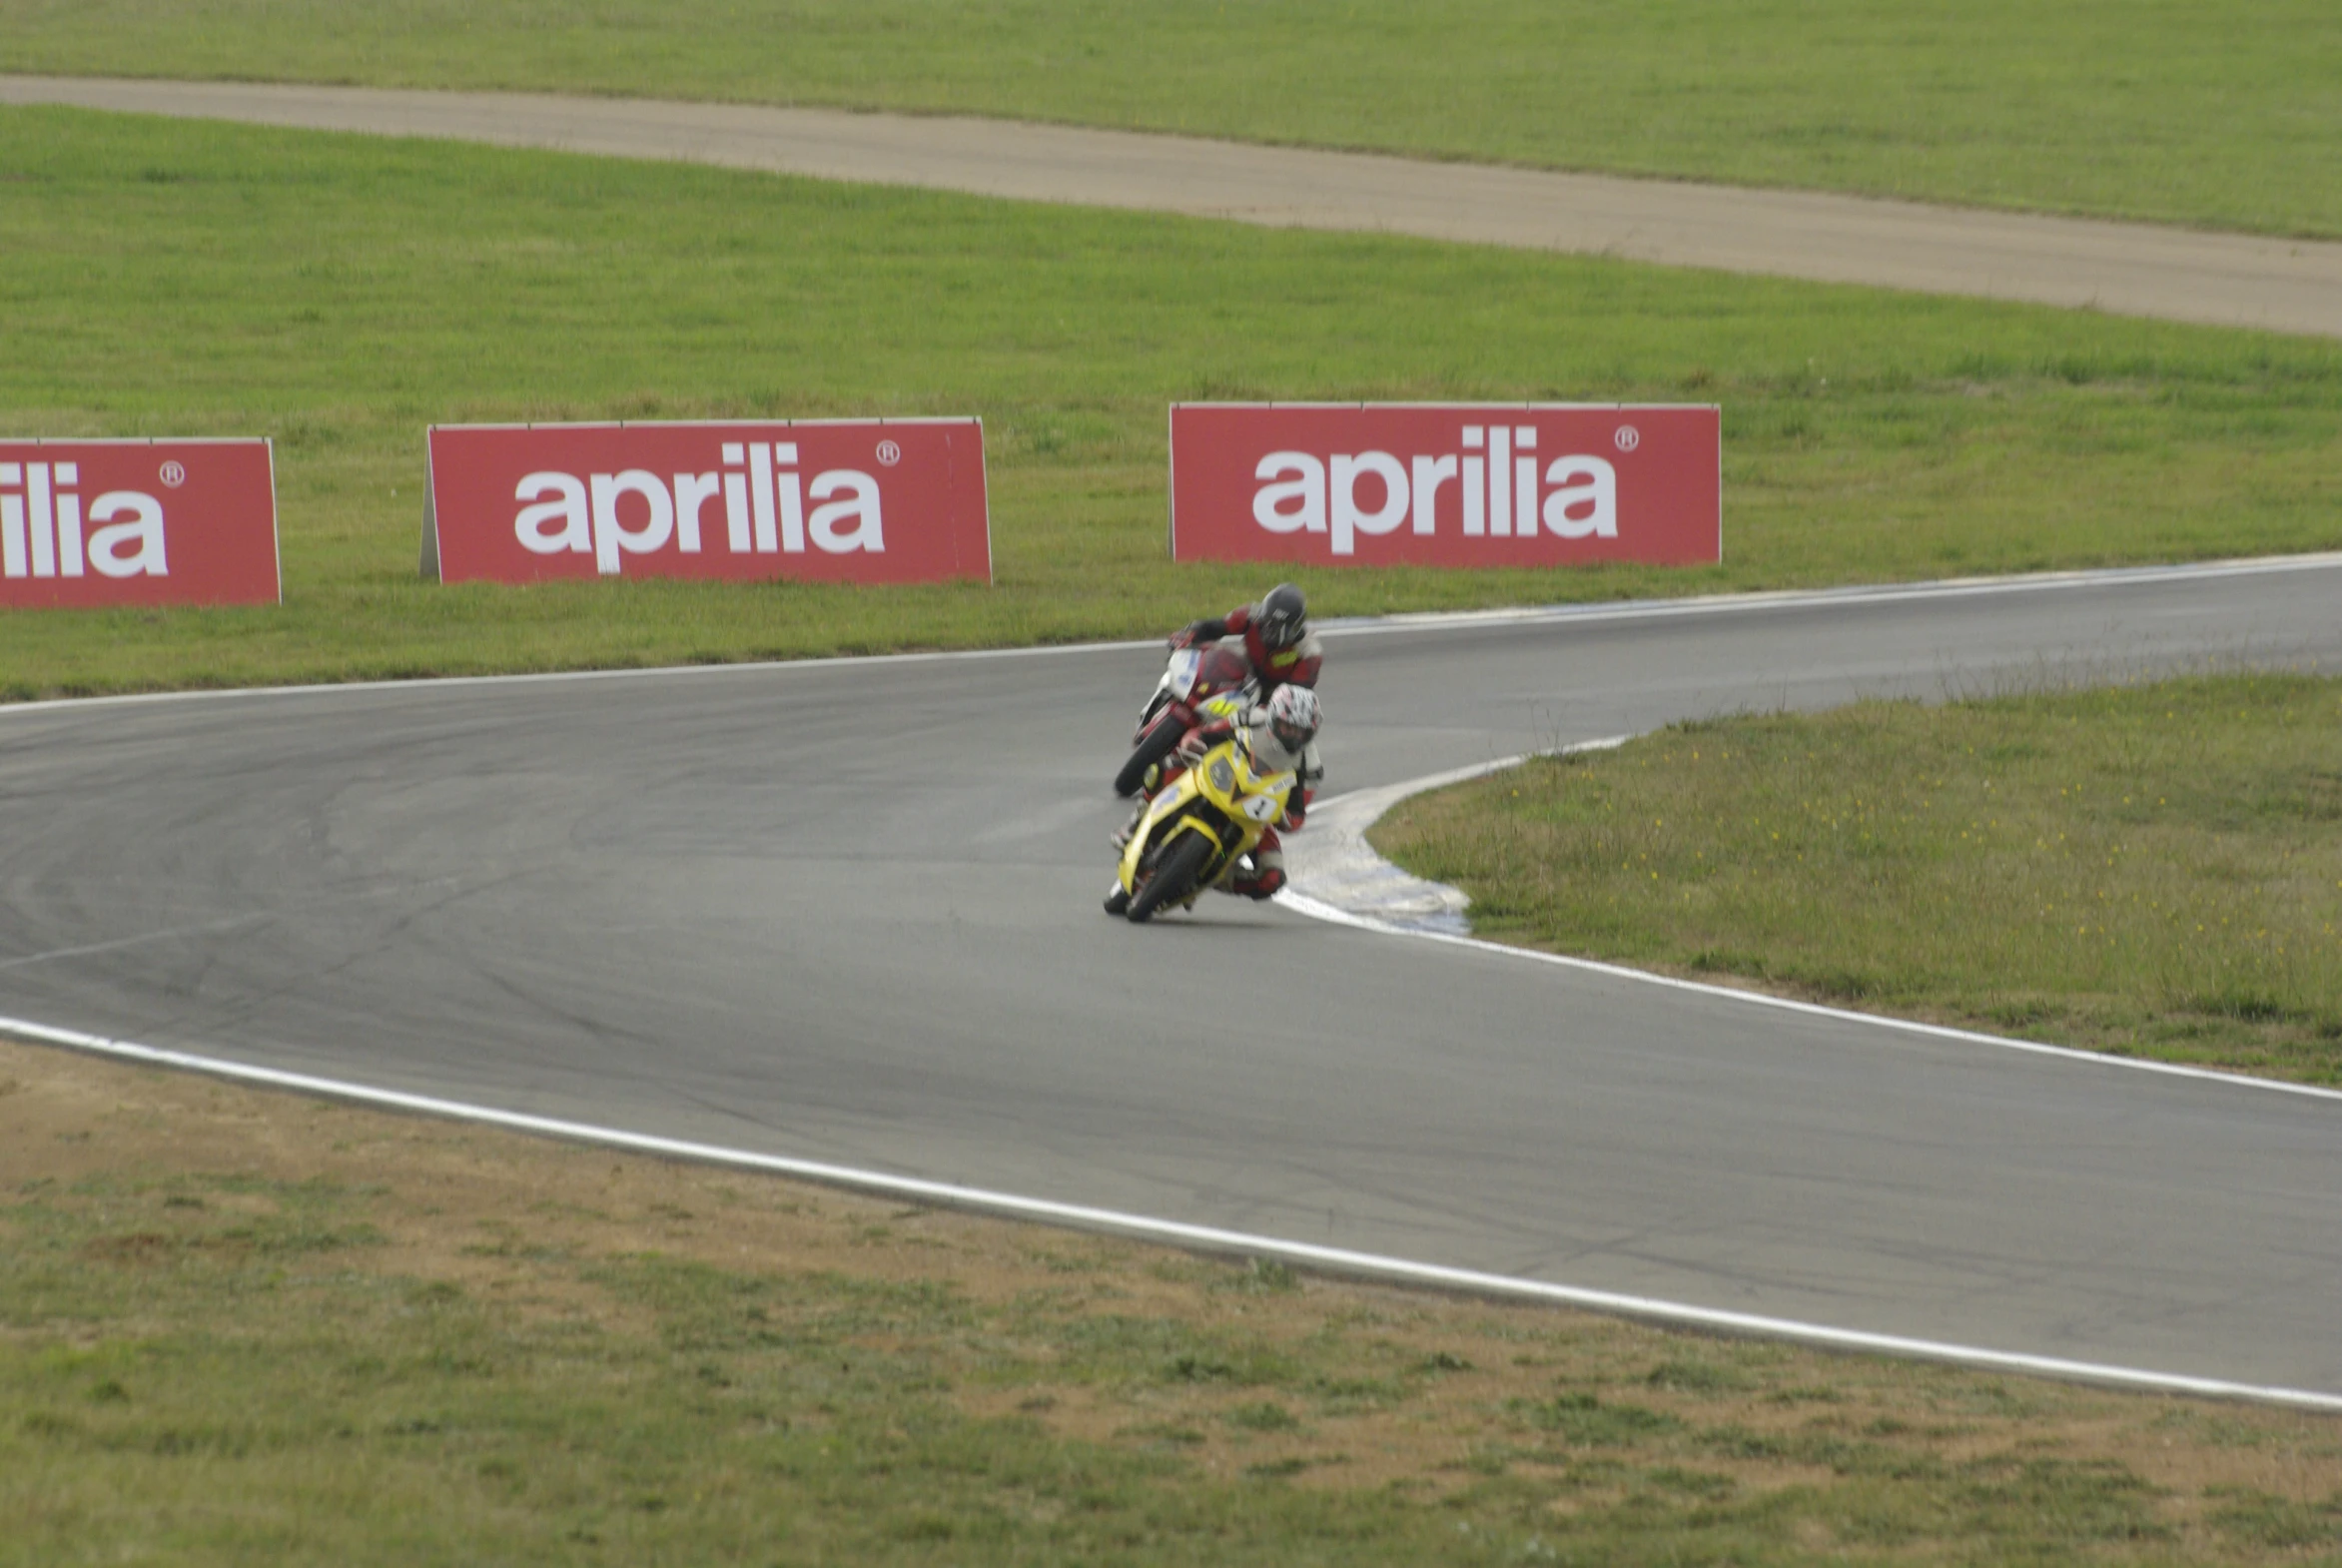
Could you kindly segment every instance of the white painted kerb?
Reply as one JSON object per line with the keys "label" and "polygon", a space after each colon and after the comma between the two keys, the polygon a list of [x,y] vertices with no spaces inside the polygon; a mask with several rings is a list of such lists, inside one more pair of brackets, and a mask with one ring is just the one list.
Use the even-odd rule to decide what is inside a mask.
{"label": "white painted kerb", "polygon": [[[1474,779],[1524,763],[1526,756],[1514,756],[1340,796],[1314,808],[1303,829],[1284,841],[1291,895],[1283,901],[1308,914],[1305,902],[1325,904],[1357,918],[1400,930],[1468,936],[1468,896],[1452,886],[1416,878],[1378,855],[1364,837],[1375,821],[1405,797]],[[1570,745],[1551,755],[1561,755],[1616,748],[1632,737],[1618,736]]]}

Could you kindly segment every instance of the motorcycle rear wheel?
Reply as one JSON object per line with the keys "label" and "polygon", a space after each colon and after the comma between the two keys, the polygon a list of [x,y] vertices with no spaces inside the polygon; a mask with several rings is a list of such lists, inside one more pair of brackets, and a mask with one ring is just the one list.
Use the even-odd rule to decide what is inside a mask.
{"label": "motorcycle rear wheel", "polygon": [[1184,899],[1196,890],[1198,875],[1217,847],[1201,832],[1189,832],[1171,847],[1145,885],[1131,897],[1126,916],[1133,924],[1144,924],[1165,905]]}

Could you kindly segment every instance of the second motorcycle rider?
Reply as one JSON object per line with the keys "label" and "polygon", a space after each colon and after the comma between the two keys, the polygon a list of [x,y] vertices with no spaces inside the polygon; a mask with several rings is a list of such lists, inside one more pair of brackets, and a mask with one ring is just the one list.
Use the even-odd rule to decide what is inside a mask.
{"label": "second motorcycle rider", "polygon": [[1307,622],[1304,597],[1295,584],[1283,583],[1272,588],[1257,604],[1240,605],[1222,618],[1196,620],[1171,638],[1171,648],[1196,646],[1230,636],[1241,636],[1263,700],[1285,683],[1314,688],[1322,663],[1322,646]]}

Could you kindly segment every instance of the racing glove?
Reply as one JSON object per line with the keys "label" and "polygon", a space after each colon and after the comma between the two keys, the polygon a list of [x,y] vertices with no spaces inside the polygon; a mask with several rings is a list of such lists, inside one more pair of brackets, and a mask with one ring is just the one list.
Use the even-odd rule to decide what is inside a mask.
{"label": "racing glove", "polygon": [[1190,623],[1171,636],[1169,645],[1173,650],[1191,647],[1216,641],[1230,633],[1231,628],[1225,619],[1202,619]]}
{"label": "racing glove", "polygon": [[1233,725],[1224,721],[1195,727],[1183,735],[1173,754],[1184,764],[1190,766],[1200,761],[1206,752],[1233,733]]}

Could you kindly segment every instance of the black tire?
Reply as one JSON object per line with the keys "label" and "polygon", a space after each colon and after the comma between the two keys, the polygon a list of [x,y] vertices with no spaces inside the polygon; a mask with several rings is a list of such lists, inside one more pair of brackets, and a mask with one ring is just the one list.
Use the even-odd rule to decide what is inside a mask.
{"label": "black tire", "polygon": [[1113,788],[1118,797],[1129,797],[1139,790],[1149,767],[1160,762],[1175,748],[1184,731],[1168,711],[1142,733],[1131,756],[1115,777]]}
{"label": "black tire", "polygon": [[1198,875],[1217,847],[1206,835],[1192,831],[1185,834],[1172,846],[1147,882],[1130,900],[1126,917],[1133,923],[1145,923],[1163,906],[1184,899],[1195,889]]}

